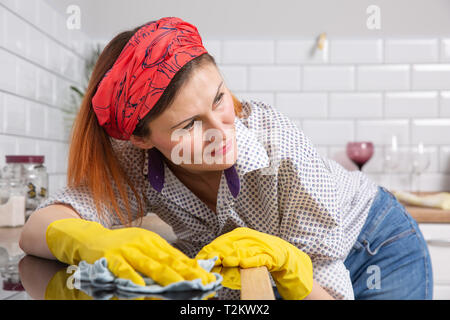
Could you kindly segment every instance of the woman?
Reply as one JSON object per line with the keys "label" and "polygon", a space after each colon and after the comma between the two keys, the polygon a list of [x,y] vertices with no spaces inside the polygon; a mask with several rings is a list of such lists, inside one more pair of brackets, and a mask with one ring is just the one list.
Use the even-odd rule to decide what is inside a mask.
{"label": "woman", "polygon": [[[432,299],[431,263],[425,242],[416,223],[390,192],[374,183],[359,171],[348,171],[334,161],[320,156],[308,138],[285,116],[269,105],[256,101],[239,101],[228,89],[212,56],[206,52],[195,27],[175,17],[150,22],[133,30],[119,34],[106,46],[96,65],[72,133],[68,167],[68,186],[54,194],[33,213],[23,230],[20,245],[26,253],[54,259],[57,248],[50,249],[45,239],[55,234],[67,236],[70,232],[47,232],[54,222],[68,217],[100,222],[103,226],[126,225],[150,212],[154,212],[172,227],[178,239],[173,245],[192,259],[208,244],[242,226],[281,239],[299,249],[313,262],[314,287],[307,298],[362,299]],[[175,133],[184,133],[181,140]]]}

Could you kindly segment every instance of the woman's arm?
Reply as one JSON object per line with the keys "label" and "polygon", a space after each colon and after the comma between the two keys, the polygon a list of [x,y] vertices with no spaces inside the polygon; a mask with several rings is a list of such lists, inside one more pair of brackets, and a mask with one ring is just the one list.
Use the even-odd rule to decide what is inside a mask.
{"label": "woman's arm", "polygon": [[33,212],[25,224],[21,233],[19,244],[20,248],[27,254],[28,254],[48,259],[56,259],[50,251],[47,245],[46,238],[46,231],[49,224],[54,221],[69,218],[81,218],[75,210],[70,205],[60,204],[53,204]]}
{"label": "woman's arm", "polygon": [[313,285],[311,293],[306,297],[305,296],[304,300],[336,300],[325,290],[314,280],[313,281]]}

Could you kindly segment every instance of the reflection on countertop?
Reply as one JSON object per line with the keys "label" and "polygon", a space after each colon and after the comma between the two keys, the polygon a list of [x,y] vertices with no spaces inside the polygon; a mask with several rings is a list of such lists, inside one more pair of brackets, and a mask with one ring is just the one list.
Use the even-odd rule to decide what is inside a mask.
{"label": "reflection on countertop", "polygon": [[5,262],[0,265],[1,280],[0,299],[25,300],[114,300],[200,300],[208,299],[215,300],[232,300],[239,299],[240,295],[239,290],[232,290],[226,287],[222,287],[216,291],[202,292],[204,291],[190,291],[172,292],[146,295],[120,292],[115,289],[110,290],[100,289],[87,282],[78,283],[74,280],[73,275],[77,267],[68,265],[55,260],[44,259],[30,255],[21,254],[2,261]]}
{"label": "reflection on countertop", "polygon": [[30,299],[24,288],[21,282],[18,267],[18,263],[23,256],[23,254],[17,255],[10,257],[8,251],[4,247],[0,247],[0,300],[13,299],[17,300]]}
{"label": "reflection on countertop", "polygon": [[[81,287],[76,285],[72,286],[73,280],[72,276],[75,271],[76,266],[70,266],[55,260],[49,260],[25,254],[20,248],[18,244],[22,227],[0,227],[0,300],[9,299],[15,300],[68,299],[184,299],[240,300],[240,290],[233,290],[227,287],[223,287],[212,293],[190,291],[176,294],[132,297],[117,296],[114,292],[102,292],[88,286]],[[177,240],[171,228],[154,214],[150,213],[143,220],[141,227],[158,233],[170,243]]]}
{"label": "reflection on countertop", "polygon": [[23,227],[2,227],[0,230],[0,300],[12,299],[19,300],[17,299],[24,300],[31,299],[22,286],[19,275],[18,266],[19,261],[25,256],[24,252],[19,247],[18,242],[22,228]]}
{"label": "reflection on countertop", "polygon": [[32,299],[59,300],[90,300],[94,299],[105,300],[121,300],[125,299],[152,300],[193,300],[213,298],[217,292],[186,291],[182,292],[173,292],[162,294],[142,295],[144,294],[125,294],[115,290],[110,290],[100,289],[94,286],[89,282],[78,283],[74,280],[73,275],[77,267],[64,264],[58,261],[39,258],[31,255],[26,255],[18,262],[18,268],[21,282],[24,289]]}

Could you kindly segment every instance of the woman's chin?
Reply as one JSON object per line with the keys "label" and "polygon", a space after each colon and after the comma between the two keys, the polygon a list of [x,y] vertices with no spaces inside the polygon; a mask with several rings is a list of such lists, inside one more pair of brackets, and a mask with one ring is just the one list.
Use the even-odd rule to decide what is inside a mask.
{"label": "woman's chin", "polygon": [[236,157],[230,159],[230,158],[223,157],[221,160],[220,157],[211,157],[208,159],[204,159],[203,163],[202,164],[194,165],[184,165],[184,167],[190,169],[200,171],[220,171],[225,170],[231,167],[235,164],[236,160]]}

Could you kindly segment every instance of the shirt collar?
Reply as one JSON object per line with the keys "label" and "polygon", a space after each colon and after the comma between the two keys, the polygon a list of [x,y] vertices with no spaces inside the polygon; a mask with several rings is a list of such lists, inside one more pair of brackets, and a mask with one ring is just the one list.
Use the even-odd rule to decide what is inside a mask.
{"label": "shirt collar", "polygon": [[[234,198],[237,198],[240,190],[240,179],[247,173],[259,169],[268,167],[270,163],[267,151],[257,137],[258,132],[252,129],[247,128],[242,119],[236,116],[235,118],[236,138],[238,153],[236,162],[229,168],[223,171],[226,179],[229,191]],[[153,188],[158,192],[169,195],[173,192],[162,192],[163,188],[167,190],[173,188],[172,184],[177,183],[178,181],[163,160],[161,154],[156,148],[148,149],[149,162],[148,160],[148,179]],[[169,175],[169,179],[165,179]],[[245,104],[249,102],[242,102]]]}

